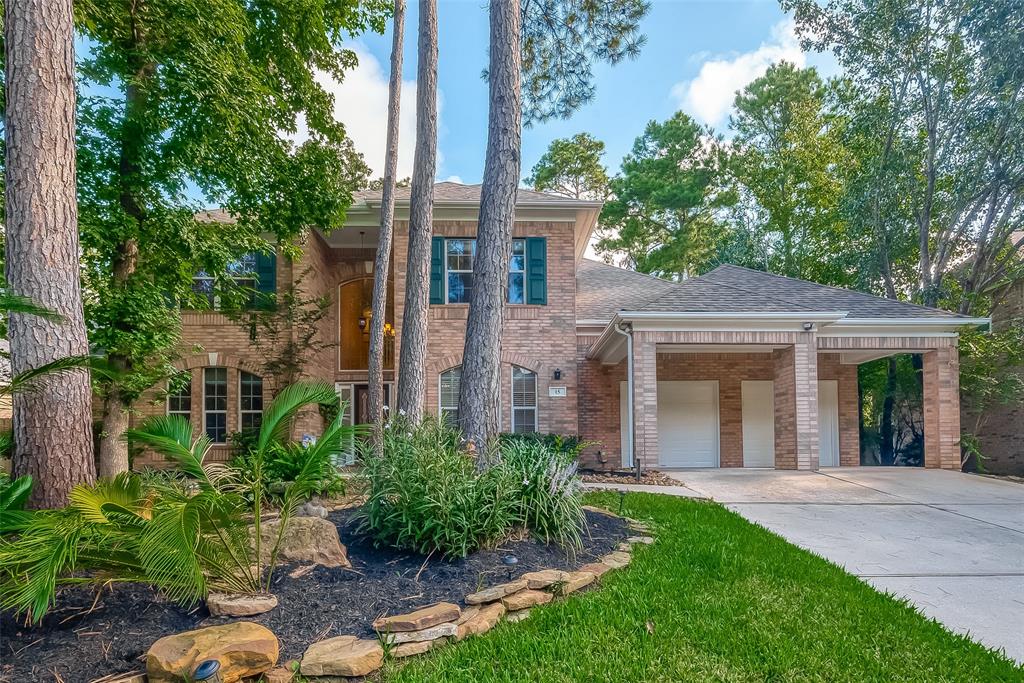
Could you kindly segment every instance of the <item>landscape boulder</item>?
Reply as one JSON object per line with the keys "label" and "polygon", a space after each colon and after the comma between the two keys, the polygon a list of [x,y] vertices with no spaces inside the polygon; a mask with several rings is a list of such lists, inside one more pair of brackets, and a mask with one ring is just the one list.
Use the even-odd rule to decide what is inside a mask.
{"label": "landscape boulder", "polygon": [[211,616],[241,617],[258,615],[274,609],[278,604],[278,600],[273,594],[240,594],[210,593],[206,601]]}
{"label": "landscape boulder", "polygon": [[360,639],[355,636],[345,635],[320,641],[309,646],[302,658],[299,672],[304,676],[365,676],[381,667],[383,661],[383,649],[377,640]]}
{"label": "landscape boulder", "polygon": [[[292,517],[289,522],[278,552],[278,561],[296,563],[317,564],[327,567],[351,567],[346,552],[345,546],[341,544],[336,527],[330,520],[317,517]],[[280,519],[271,519],[261,525],[261,546],[260,551],[261,561],[265,564],[269,562],[280,525]]]}
{"label": "landscape boulder", "polygon": [[234,683],[246,677],[259,675],[270,670],[276,665],[279,655],[279,644],[275,635],[267,628],[255,623],[243,621],[203,628],[163,637],[153,643],[146,655],[146,665],[149,683],[180,683],[190,679],[194,668],[203,660],[214,659],[220,662],[223,683]]}

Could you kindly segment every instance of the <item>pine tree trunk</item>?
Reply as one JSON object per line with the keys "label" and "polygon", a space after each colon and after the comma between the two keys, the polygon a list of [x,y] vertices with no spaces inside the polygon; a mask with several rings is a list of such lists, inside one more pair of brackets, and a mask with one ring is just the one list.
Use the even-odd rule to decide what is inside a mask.
{"label": "pine tree trunk", "polygon": [[491,0],[490,7],[489,122],[474,270],[462,367],[459,413],[462,428],[467,439],[478,445],[480,466],[487,466],[486,443],[499,429],[500,367],[501,339],[517,188],[521,169],[520,0]]}
{"label": "pine tree trunk", "polygon": [[425,389],[425,367],[429,298],[429,280],[432,228],[433,188],[436,164],[437,128],[437,0],[419,0],[419,22],[416,112],[417,134],[410,194],[410,213],[406,284],[399,363],[398,407],[414,422],[422,419]]}
{"label": "pine tree trunk", "polygon": [[[386,320],[388,281],[393,235],[394,209],[394,195],[397,171],[399,131],[400,97],[402,82],[402,72],[405,0],[395,0],[393,18],[393,40],[389,89],[387,140],[383,181],[380,230],[375,260],[369,347],[368,378],[368,405],[370,422],[376,432],[382,423],[384,394],[383,379],[384,349],[384,329]],[[375,437],[375,444],[379,447],[379,439]]]}
{"label": "pine tree trunk", "polygon": [[[6,274],[11,290],[63,315],[57,322],[20,314],[10,315],[9,332],[13,373],[18,373],[64,357],[87,355],[88,348],[81,297],[76,195],[75,88],[72,0],[11,0],[4,7],[6,83]],[[15,476],[30,474],[36,481],[29,504],[34,507],[65,506],[72,486],[95,479],[91,426],[91,391],[88,370],[77,370],[45,377],[34,390],[14,396],[13,409],[15,448],[13,468]]]}

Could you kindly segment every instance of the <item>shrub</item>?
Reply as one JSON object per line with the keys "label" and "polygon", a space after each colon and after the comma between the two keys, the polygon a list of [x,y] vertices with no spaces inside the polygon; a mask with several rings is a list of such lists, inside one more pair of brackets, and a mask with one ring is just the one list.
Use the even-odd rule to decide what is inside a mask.
{"label": "shrub", "polygon": [[575,462],[583,450],[594,443],[582,440],[577,435],[563,435],[555,433],[502,433],[499,438],[502,444],[521,443],[533,444],[538,443],[560,455],[566,463]]}
{"label": "shrub", "polygon": [[526,529],[548,542],[552,541],[572,547],[579,547],[583,518],[581,495],[574,464],[565,462],[565,456],[536,441],[499,441],[496,462],[492,467],[478,472],[476,461],[462,450],[458,431],[433,417],[416,426],[396,417],[382,430],[383,448],[379,456],[368,447],[362,455],[368,498],[361,512],[361,528],[379,543],[426,554],[436,552],[449,556],[463,557],[479,548],[499,543],[519,529]]}
{"label": "shrub", "polygon": [[[272,444],[263,460],[260,471],[260,477],[268,498],[275,504],[279,502],[280,494],[284,489],[288,482],[293,482],[307,467],[311,449],[298,443]],[[327,461],[321,468],[316,482],[310,487],[309,496],[337,497],[343,495],[346,489],[346,482],[332,462]],[[259,455],[251,448],[232,459],[231,466],[250,479],[255,477],[256,461]]]}
{"label": "shrub", "polygon": [[244,471],[204,461],[212,444],[204,433],[194,438],[191,424],[180,416],[154,417],[129,436],[176,462],[187,479],[172,476],[121,474],[115,479],[73,489],[67,509],[28,512],[18,520],[15,535],[0,538],[0,605],[39,621],[52,604],[58,584],[123,580],[147,582],[164,591],[170,599],[190,602],[205,596],[210,589],[252,593],[270,590],[279,545],[294,511],[320,477],[323,468],[340,452],[342,440],[351,437],[352,428],[335,421],[309,450],[304,468],[286,488],[281,498],[281,522],[269,560],[264,567],[260,550],[261,506],[266,493],[261,469],[271,451],[285,442],[295,415],[303,406],[323,401],[333,395],[333,386],[322,383],[298,383],[284,389],[267,409],[260,431],[252,470]]}

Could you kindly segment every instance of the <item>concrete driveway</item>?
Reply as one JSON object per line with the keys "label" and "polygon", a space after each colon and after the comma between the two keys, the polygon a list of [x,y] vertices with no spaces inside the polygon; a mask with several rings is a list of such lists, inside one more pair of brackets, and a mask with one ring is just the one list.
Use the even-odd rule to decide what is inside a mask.
{"label": "concrete driveway", "polygon": [[878,589],[908,598],[926,615],[1019,661],[1024,661],[1024,485],[980,476],[939,470],[880,468],[831,468],[817,473],[763,470],[694,470],[668,473],[699,494],[709,497],[794,543],[836,563]]}

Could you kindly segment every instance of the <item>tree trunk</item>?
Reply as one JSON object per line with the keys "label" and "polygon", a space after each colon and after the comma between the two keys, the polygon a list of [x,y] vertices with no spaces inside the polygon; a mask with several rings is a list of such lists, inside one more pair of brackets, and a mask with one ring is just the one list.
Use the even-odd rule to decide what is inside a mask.
{"label": "tree trunk", "polygon": [[[12,369],[15,374],[64,357],[87,355],[88,348],[81,297],[76,192],[75,85],[72,0],[15,0],[5,3],[4,16],[6,71],[6,274],[11,290],[59,313],[64,318],[54,321],[23,314],[11,314],[9,325]],[[13,397],[14,448],[13,475],[30,475],[36,480],[29,503],[33,508],[65,506],[72,486],[94,481],[95,471],[91,432],[91,390],[88,370],[64,372],[42,379],[37,388]]]}
{"label": "tree trunk", "polygon": [[416,114],[417,130],[413,173],[410,191],[410,213],[406,284],[399,363],[398,407],[414,422],[422,419],[425,389],[425,365],[428,319],[434,175],[436,170],[437,124],[437,0],[419,0],[419,23]]}
{"label": "tree trunk", "polygon": [[[399,131],[400,97],[402,81],[405,0],[395,0],[393,19],[393,40],[389,89],[387,140],[383,181],[381,213],[381,223],[374,269],[375,276],[372,299],[372,313],[370,329],[368,373],[368,405],[370,422],[375,432],[381,424],[383,416],[383,397],[384,329],[386,318],[389,268],[393,237],[394,195],[397,171]],[[379,439],[375,438],[375,448],[379,446]]]}
{"label": "tree trunk", "polygon": [[499,429],[500,367],[501,340],[517,189],[521,167],[520,0],[490,0],[489,124],[474,270],[463,358],[459,404],[460,421],[466,438],[479,446],[480,466],[487,466],[486,443]]}

